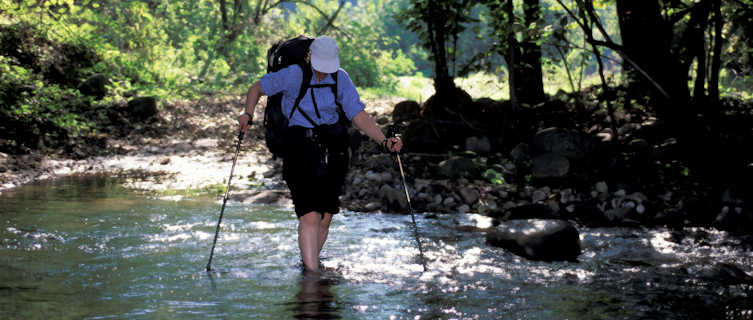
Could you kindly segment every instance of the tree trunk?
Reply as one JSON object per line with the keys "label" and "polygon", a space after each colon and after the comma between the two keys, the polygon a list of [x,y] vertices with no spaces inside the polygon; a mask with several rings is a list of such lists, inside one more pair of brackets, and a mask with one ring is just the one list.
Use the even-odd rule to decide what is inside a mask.
{"label": "tree trunk", "polygon": [[719,102],[719,75],[721,64],[722,47],[723,43],[722,33],[722,29],[724,22],[721,13],[721,0],[713,0],[714,22],[714,33],[715,35],[714,40],[713,55],[711,64],[711,68],[708,86],[708,93],[710,101],[715,102]]}
{"label": "tree trunk", "polygon": [[525,22],[526,28],[523,35],[523,40],[521,44],[521,53],[515,68],[518,72],[518,97],[521,102],[531,105],[535,105],[544,101],[545,97],[543,83],[543,77],[541,61],[542,55],[540,43],[541,31],[541,9],[539,0],[524,0],[524,6]]}
{"label": "tree trunk", "polygon": [[[446,43],[445,39],[447,39],[445,27],[443,23],[436,23],[433,19],[429,19],[428,23],[428,29],[431,40],[431,50],[435,60],[434,69],[434,84],[437,97],[438,96],[455,95],[455,86],[453,78],[450,76],[448,67],[446,47]],[[435,16],[439,13],[434,2],[430,0],[429,5],[429,9],[430,15]]]}
{"label": "tree trunk", "polygon": [[507,14],[508,20],[507,44],[508,50],[505,59],[507,62],[508,70],[509,92],[511,105],[515,111],[519,108],[517,77],[517,66],[518,44],[514,31],[514,5],[513,0],[507,0],[504,6],[504,9]]}
{"label": "tree trunk", "polygon": [[[687,82],[687,69],[683,70],[680,64],[671,53],[672,25],[664,21],[661,12],[661,8],[657,0],[616,0],[617,13],[623,45],[625,55],[646,72],[648,76],[661,86],[674,102],[670,104],[664,103],[665,107],[670,108],[674,105],[680,105],[689,100],[689,88]],[[656,92],[653,85],[633,67],[628,64],[623,64],[624,71],[628,76],[631,88],[655,97],[664,102],[664,97]],[[668,110],[656,110],[662,112]]]}
{"label": "tree trunk", "polygon": [[707,64],[706,57],[706,52],[705,31],[708,24],[708,18],[711,8],[711,0],[700,0],[691,8],[690,19],[680,39],[679,49],[676,55],[682,69],[687,73],[694,59],[697,63],[696,74],[696,79],[693,93],[693,97],[696,102],[702,103],[706,98],[705,89]]}

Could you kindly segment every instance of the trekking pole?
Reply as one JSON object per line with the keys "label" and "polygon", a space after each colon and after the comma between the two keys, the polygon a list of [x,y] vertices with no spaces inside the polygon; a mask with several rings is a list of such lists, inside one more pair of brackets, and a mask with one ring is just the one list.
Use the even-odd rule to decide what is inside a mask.
{"label": "trekking pole", "polygon": [[241,131],[238,136],[238,142],[236,148],[234,157],[233,162],[228,180],[226,191],[224,196],[220,214],[215,233],[213,244],[211,249],[208,263],[206,267],[207,272],[211,271],[211,266],[214,250],[217,242],[218,236],[220,230],[220,226],[223,216],[231,185],[231,181],[241,145],[241,143],[244,137],[244,132]]}
{"label": "trekking pole", "polygon": [[404,188],[405,194],[411,217],[414,234],[414,237],[418,245],[419,252],[423,269],[423,273],[427,271],[426,261],[424,255],[421,241],[420,240],[419,233],[414,214],[410,199],[405,176],[401,160],[399,153],[395,153],[401,175],[403,188]]}

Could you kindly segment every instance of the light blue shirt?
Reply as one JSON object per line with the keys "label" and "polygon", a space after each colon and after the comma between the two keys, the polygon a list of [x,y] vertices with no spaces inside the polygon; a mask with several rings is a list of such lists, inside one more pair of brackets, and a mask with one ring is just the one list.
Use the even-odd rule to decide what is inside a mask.
{"label": "light blue shirt", "polygon": [[[299,108],[293,115],[289,122],[289,126],[300,126],[310,128],[314,127],[299,111],[303,110],[317,125],[326,124],[335,124],[338,120],[337,106],[331,88],[327,87],[320,88],[308,88],[305,95],[299,103]],[[260,80],[262,92],[269,96],[282,92],[282,110],[285,116],[289,116],[300,90],[303,74],[299,65],[292,65],[277,72],[265,74]],[[354,116],[364,110],[365,106],[349,76],[343,69],[339,69],[337,85],[338,100],[341,104],[348,119],[352,120]],[[319,84],[334,84],[334,79],[328,74]],[[321,118],[317,117],[311,95],[313,89],[316,101]],[[317,84],[315,73],[310,82],[311,86]]]}

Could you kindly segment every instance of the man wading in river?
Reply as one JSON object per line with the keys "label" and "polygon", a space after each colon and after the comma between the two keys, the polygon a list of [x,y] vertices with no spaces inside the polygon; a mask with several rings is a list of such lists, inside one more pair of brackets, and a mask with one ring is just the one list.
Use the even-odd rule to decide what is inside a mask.
{"label": "man wading in river", "polygon": [[[249,88],[244,112],[238,118],[240,130],[245,133],[251,123],[251,117],[261,95],[283,94],[282,103],[283,114],[287,117],[294,111],[289,118],[289,126],[285,136],[285,146],[283,156],[283,178],[289,187],[299,221],[298,232],[298,241],[304,266],[308,270],[317,271],[319,266],[319,254],[326,240],[333,215],[339,212],[339,200],[348,166],[349,156],[347,149],[347,128],[338,121],[338,101],[341,105],[345,116],[374,141],[393,152],[399,152],[403,142],[397,137],[386,138],[368,113],[364,111],[365,106],[347,73],[340,68],[337,44],[331,37],[319,36],[310,44],[310,64],[302,66],[294,64],[276,72],[266,74]],[[303,68],[310,68],[314,71],[309,88],[300,101],[296,110],[292,109],[300,92],[303,76]],[[315,86],[337,83],[336,96],[330,88]]]}

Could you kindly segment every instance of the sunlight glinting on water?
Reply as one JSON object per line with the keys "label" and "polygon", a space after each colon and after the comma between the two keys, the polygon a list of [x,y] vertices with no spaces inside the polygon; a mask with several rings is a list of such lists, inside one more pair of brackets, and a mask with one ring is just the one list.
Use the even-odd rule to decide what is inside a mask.
{"label": "sunlight glinting on water", "polygon": [[[746,297],[745,287],[713,283],[713,265],[729,262],[750,274],[751,251],[729,234],[709,229],[668,229],[579,228],[583,251],[578,262],[543,262],[529,260],[485,243],[485,229],[491,227],[491,218],[474,214],[416,214],[419,237],[429,270],[424,273],[410,215],[345,212],[335,217],[322,257],[326,277],[309,287],[303,282],[297,238],[297,220],[291,210],[230,204],[225,211],[210,273],[205,270],[219,214],[219,203],[178,202],[139,198],[72,201],[63,193],[29,215],[28,197],[10,198],[5,224],[1,228],[3,257],[8,257],[8,264],[1,264],[0,287],[9,295],[0,295],[0,304],[13,306],[9,312],[0,307],[0,317],[21,315],[12,310],[30,309],[42,319],[50,307],[63,317],[97,319],[186,317],[217,318],[290,318],[317,307],[342,319],[480,319],[506,317],[521,319],[687,318],[688,299],[701,308],[740,311],[720,297]],[[57,210],[61,202],[67,204],[64,214]],[[47,196],[49,189],[43,189],[34,195]]]}

